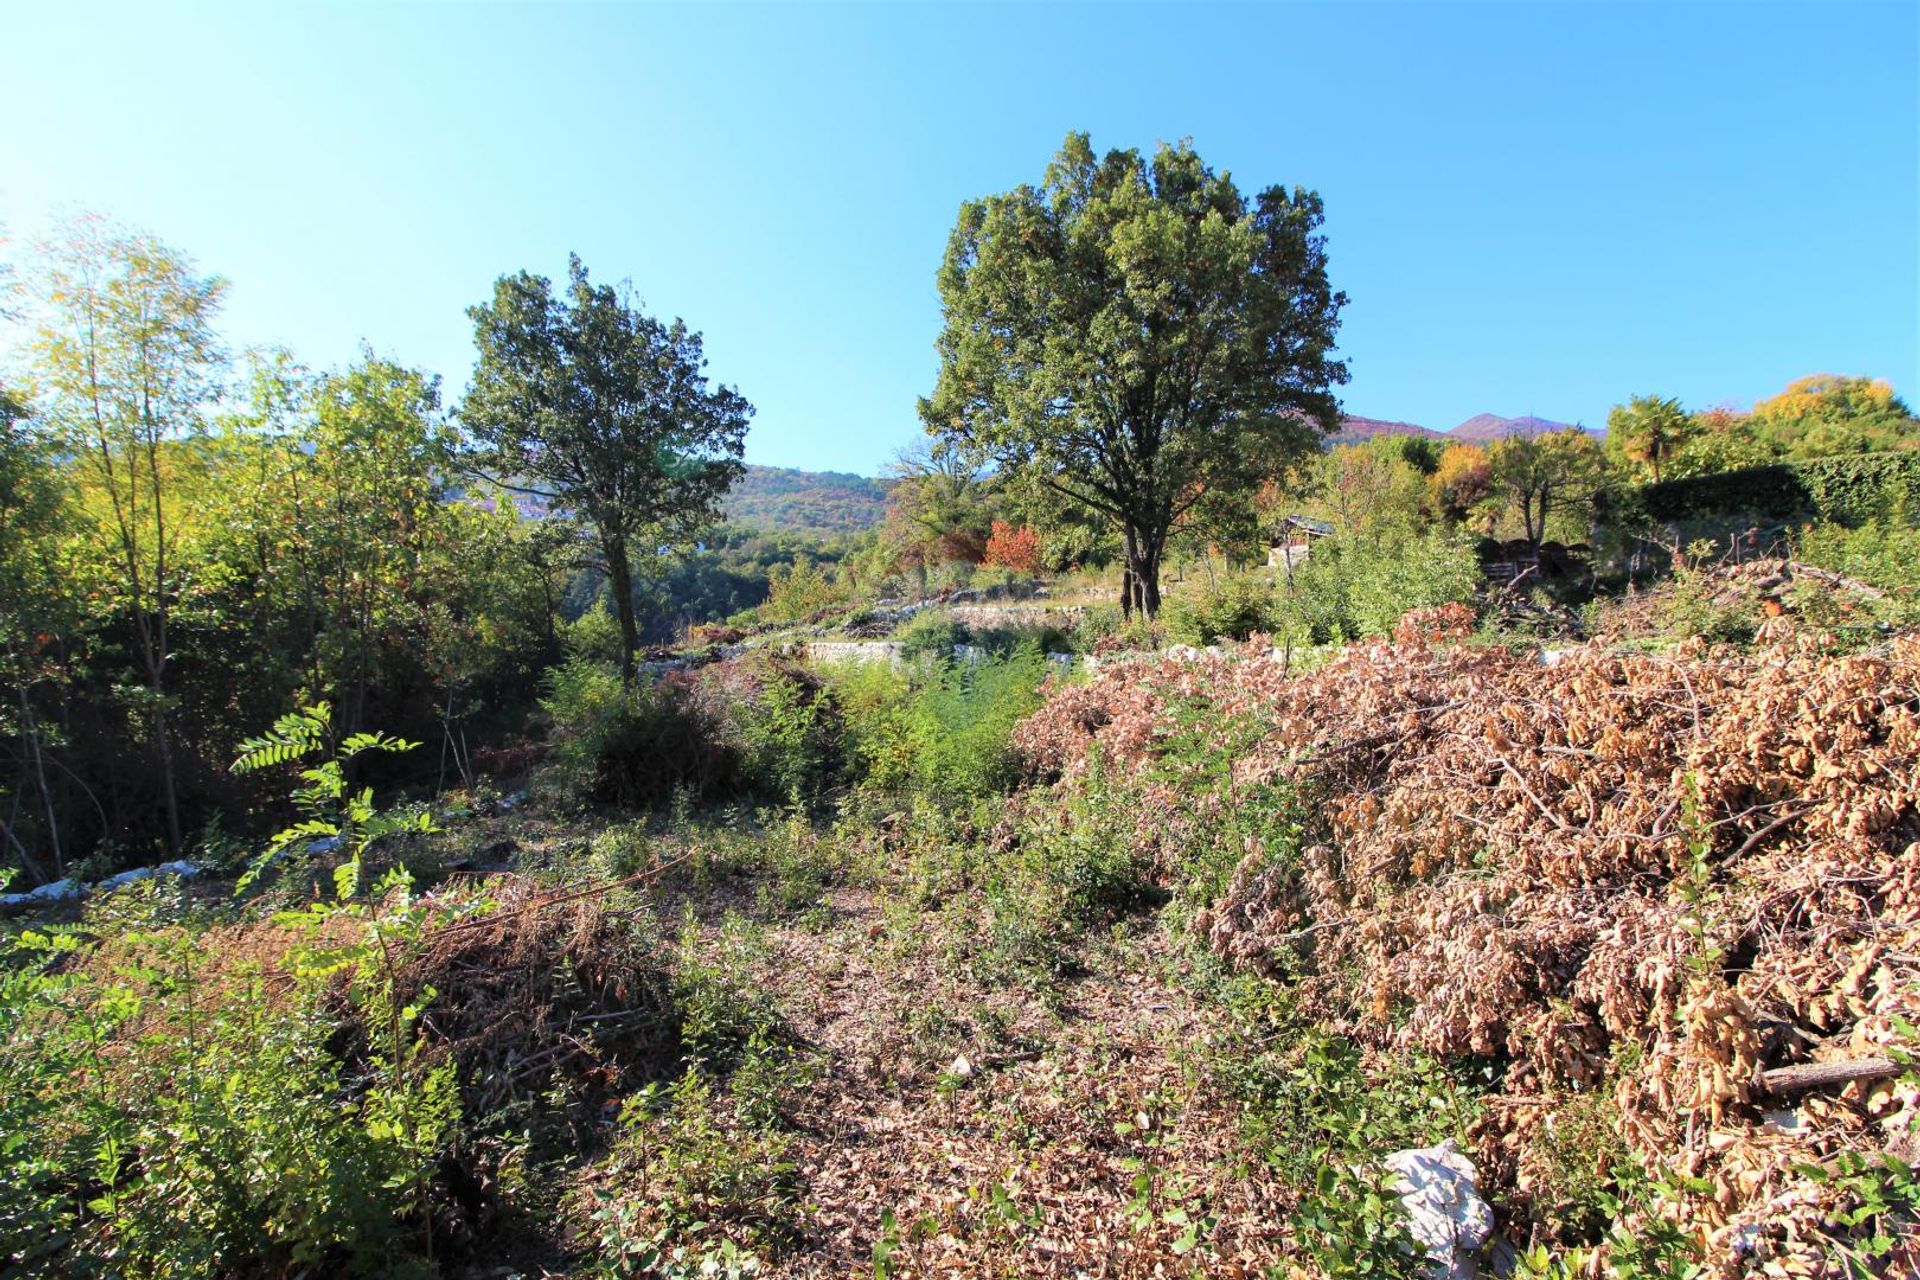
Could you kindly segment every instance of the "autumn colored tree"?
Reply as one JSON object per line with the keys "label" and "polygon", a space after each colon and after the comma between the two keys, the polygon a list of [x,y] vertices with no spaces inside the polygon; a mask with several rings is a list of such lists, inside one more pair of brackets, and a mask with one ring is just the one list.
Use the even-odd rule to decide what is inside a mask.
{"label": "autumn colored tree", "polygon": [[1775,450],[1790,457],[1803,458],[1882,449],[1920,447],[1920,425],[1907,404],[1885,380],[1822,373],[1798,379],[1777,395],[1756,402],[1751,415],[1756,430]]}
{"label": "autumn colored tree", "polygon": [[1494,495],[1493,473],[1487,450],[1476,443],[1449,443],[1441,454],[1437,468],[1428,480],[1431,503],[1443,518],[1455,524],[1464,523]]}
{"label": "autumn colored tree", "polygon": [[983,562],[990,566],[1001,567],[1022,575],[1035,576],[1043,570],[1040,536],[1031,526],[1014,526],[1003,520],[993,520]]}

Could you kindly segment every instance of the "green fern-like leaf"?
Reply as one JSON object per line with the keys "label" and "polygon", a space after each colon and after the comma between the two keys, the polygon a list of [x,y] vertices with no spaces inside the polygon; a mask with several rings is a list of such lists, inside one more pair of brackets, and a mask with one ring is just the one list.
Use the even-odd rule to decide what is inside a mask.
{"label": "green fern-like leaf", "polygon": [[239,745],[239,754],[230,767],[232,772],[247,773],[293,761],[324,747],[331,725],[330,704],[323,702],[314,706],[285,714],[278,718],[266,734],[244,740]]}

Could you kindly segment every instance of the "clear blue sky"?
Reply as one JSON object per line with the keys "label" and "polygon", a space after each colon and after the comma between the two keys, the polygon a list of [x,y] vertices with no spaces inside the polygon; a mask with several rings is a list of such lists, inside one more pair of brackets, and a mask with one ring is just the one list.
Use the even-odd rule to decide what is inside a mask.
{"label": "clear blue sky", "polygon": [[1351,362],[1348,411],[1446,427],[1482,410],[1596,422],[1631,392],[1675,394],[1690,405],[1750,401],[1809,371],[1876,374],[1914,400],[1920,384],[1920,5],[1152,6],[465,6],[110,9],[46,0],[0,6],[7,122],[0,129],[0,213],[18,239],[58,208],[98,208],[157,232],[234,282],[227,329],[236,342],[281,341],[319,367],[349,360],[359,343],[441,373],[456,394],[472,366],[466,308],[509,269],[559,275],[573,249],[599,278],[630,278],[650,308],[704,330],[712,370],[759,406],[747,451],[752,462],[873,472],[918,432],[913,403],[934,378],[935,269],[960,202],[1037,178],[1066,131],[1086,129],[1099,149],[1183,138],[1246,186],[1306,184],[1324,195],[1333,279],[1350,297],[1340,344]]}

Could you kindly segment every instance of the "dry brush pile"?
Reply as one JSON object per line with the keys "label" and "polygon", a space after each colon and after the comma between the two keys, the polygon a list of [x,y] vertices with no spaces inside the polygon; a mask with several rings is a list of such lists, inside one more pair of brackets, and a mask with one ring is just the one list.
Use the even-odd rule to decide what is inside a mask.
{"label": "dry brush pile", "polygon": [[1554,1237],[1557,1134],[1607,1099],[1610,1136],[1677,1189],[1656,1207],[1728,1272],[1758,1264],[1779,1275],[1822,1274],[1850,1245],[1845,1180],[1808,1171],[1915,1156],[1916,1087],[1898,1070],[1920,1011],[1920,636],[1897,637],[1874,651],[1831,657],[1813,639],[1789,637],[1748,652],[1692,644],[1660,655],[1583,647],[1546,664],[1538,654],[1449,644],[1451,620],[1427,618],[1305,674],[1289,674],[1257,646],[1230,656],[1104,669],[1088,686],[1061,688],[1019,734],[1031,765],[1066,784],[1096,765],[1143,779],[1139,835],[1171,876],[1203,814],[1165,773],[1171,743],[1198,731],[1231,760],[1228,792],[1291,784],[1311,813],[1297,849],[1249,845],[1226,891],[1193,919],[1209,947],[1237,963],[1296,981],[1304,1010],[1383,1051],[1410,1049],[1501,1064],[1503,1084],[1473,1136],[1516,1239]]}

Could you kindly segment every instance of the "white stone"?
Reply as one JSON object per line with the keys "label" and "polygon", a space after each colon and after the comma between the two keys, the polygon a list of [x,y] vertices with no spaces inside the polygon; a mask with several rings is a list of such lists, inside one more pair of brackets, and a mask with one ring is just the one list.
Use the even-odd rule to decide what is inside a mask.
{"label": "white stone", "polygon": [[106,878],[99,883],[100,888],[116,888],[130,883],[160,875],[173,875],[185,878],[195,876],[200,869],[194,864],[181,859],[156,866],[134,868]]}
{"label": "white stone", "polygon": [[1449,1140],[1435,1147],[1403,1150],[1388,1156],[1384,1162],[1398,1177],[1394,1188],[1407,1211],[1409,1231],[1430,1259],[1429,1273],[1437,1280],[1475,1280],[1479,1271],[1473,1258],[1493,1232],[1493,1212],[1477,1192],[1477,1169]]}
{"label": "white stone", "polygon": [[76,881],[69,879],[62,879],[45,884],[18,896],[26,902],[34,903],[68,901],[81,897],[84,892],[83,887]]}

